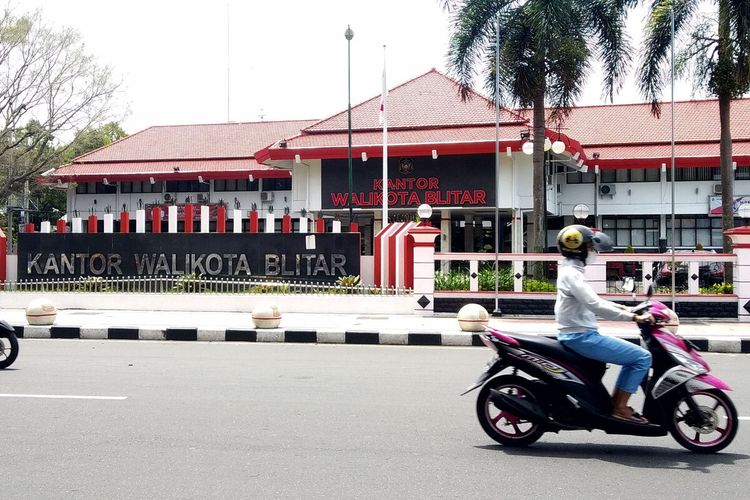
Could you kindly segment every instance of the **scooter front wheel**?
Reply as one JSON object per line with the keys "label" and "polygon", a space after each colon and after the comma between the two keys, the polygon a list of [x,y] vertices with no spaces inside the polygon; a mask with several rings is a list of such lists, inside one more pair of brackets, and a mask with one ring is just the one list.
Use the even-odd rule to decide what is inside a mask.
{"label": "scooter front wheel", "polygon": [[0,332],[0,369],[3,369],[11,365],[15,360],[18,354],[18,342],[16,336],[12,333]]}
{"label": "scooter front wheel", "polygon": [[737,433],[738,421],[736,408],[729,397],[723,392],[717,389],[709,389],[690,394],[702,413],[703,419],[690,409],[686,401],[687,395],[678,399],[675,404],[670,421],[670,432],[674,439],[682,446],[691,451],[701,453],[712,453],[720,451],[730,444]]}
{"label": "scooter front wheel", "polygon": [[505,375],[493,379],[486,383],[479,393],[476,405],[477,415],[480,423],[485,432],[497,442],[506,446],[518,447],[527,446],[538,440],[544,432],[540,425],[523,419],[504,410],[498,409],[490,398],[492,389],[510,395],[522,398],[535,403],[541,402],[536,389],[528,379],[512,375]]}

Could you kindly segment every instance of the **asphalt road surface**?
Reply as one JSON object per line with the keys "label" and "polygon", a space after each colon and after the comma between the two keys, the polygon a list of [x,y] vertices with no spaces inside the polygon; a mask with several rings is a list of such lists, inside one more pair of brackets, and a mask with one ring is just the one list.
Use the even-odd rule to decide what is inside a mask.
{"label": "asphalt road surface", "polygon": [[[705,354],[715,373],[735,388],[732,395],[743,419],[735,442],[721,454],[705,456],[688,453],[669,437],[640,438],[579,431],[545,435],[535,446],[520,450],[503,448],[484,435],[474,415],[475,394],[458,396],[476,377],[492,352],[484,348],[159,342],[22,339],[20,357],[10,370],[0,371],[0,499],[81,498],[464,498],[468,499],[527,498],[749,498],[750,479],[750,355]],[[616,369],[606,376],[611,385]]]}

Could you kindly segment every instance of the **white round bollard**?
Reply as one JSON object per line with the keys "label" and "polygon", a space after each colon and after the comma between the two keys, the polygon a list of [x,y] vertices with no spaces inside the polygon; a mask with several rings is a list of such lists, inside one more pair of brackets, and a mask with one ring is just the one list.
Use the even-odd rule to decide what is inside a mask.
{"label": "white round bollard", "polygon": [[479,332],[484,331],[484,327],[489,323],[489,313],[484,307],[478,304],[470,303],[462,307],[457,314],[458,323],[462,331],[475,332]]}
{"label": "white round bollard", "polygon": [[27,306],[26,311],[27,321],[29,325],[51,325],[55,322],[57,314],[57,308],[49,299],[43,298],[32,300]]}
{"label": "white round bollard", "polygon": [[281,322],[282,316],[280,311],[277,305],[268,303],[260,303],[252,310],[252,319],[256,328],[263,329],[268,329],[277,328]]}

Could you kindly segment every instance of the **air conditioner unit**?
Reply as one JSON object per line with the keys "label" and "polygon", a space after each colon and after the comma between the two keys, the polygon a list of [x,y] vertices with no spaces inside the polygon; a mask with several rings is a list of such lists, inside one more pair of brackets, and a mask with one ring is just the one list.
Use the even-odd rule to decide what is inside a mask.
{"label": "air conditioner unit", "polygon": [[599,187],[599,194],[602,196],[613,196],[616,192],[616,185],[612,184],[601,184]]}
{"label": "air conditioner unit", "polygon": [[173,196],[169,193],[165,193],[163,197],[164,201],[168,203],[173,201]]}
{"label": "air conditioner unit", "polygon": [[262,203],[263,202],[272,202],[274,199],[274,192],[265,192],[265,191],[260,193]]}
{"label": "air conditioner unit", "polygon": [[200,204],[207,204],[208,202],[208,196],[209,195],[200,193],[198,194],[197,195],[197,202]]}
{"label": "air conditioner unit", "polygon": [[721,195],[722,193],[722,184],[720,183],[716,183],[718,184],[713,184],[713,188],[712,190],[713,194],[717,195]]}

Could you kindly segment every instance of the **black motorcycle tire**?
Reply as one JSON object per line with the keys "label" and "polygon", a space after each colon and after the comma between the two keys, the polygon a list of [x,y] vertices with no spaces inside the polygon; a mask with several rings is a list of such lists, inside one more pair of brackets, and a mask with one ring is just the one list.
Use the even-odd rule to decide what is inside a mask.
{"label": "black motorcycle tire", "polygon": [[[496,408],[489,398],[491,389],[499,390],[505,388],[517,388],[524,392],[529,399],[540,404],[541,398],[537,389],[531,381],[525,378],[513,375],[504,375],[488,381],[482,388],[477,398],[476,409],[478,419],[484,431],[493,439],[504,446],[513,447],[522,447],[530,445],[537,441],[545,432],[539,424],[533,424],[528,430],[522,431],[515,437],[502,433],[492,422],[489,414],[490,408]],[[525,422],[526,426],[531,423]]]}
{"label": "black motorcycle tire", "polygon": [[[678,427],[678,422],[675,417],[681,403],[685,401],[685,397],[680,397],[675,401],[669,421],[669,429],[672,436],[681,446],[693,452],[706,454],[718,452],[728,446],[732,441],[737,433],[738,425],[738,416],[737,411],[732,401],[723,391],[716,389],[707,389],[694,394],[707,396],[714,399],[718,404],[723,406],[726,412],[728,422],[731,427],[715,444],[710,444],[702,445],[696,444],[696,440],[688,438]],[[697,430],[695,435],[698,436]]]}
{"label": "black motorcycle tire", "polygon": [[0,354],[0,369],[6,368],[14,362],[18,354],[19,347],[18,345],[18,341],[15,334],[11,333],[0,333],[0,340],[3,344],[2,354]]}

